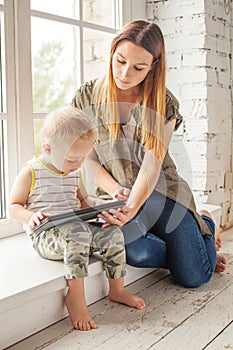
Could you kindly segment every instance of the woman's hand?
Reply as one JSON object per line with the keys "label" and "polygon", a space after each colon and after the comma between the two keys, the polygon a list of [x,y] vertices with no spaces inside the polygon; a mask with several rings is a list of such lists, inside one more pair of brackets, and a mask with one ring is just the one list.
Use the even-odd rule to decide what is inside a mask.
{"label": "woman's hand", "polygon": [[114,198],[118,200],[122,200],[127,201],[128,198],[130,194],[130,189],[125,187],[119,187],[114,194],[113,197]]}
{"label": "woman's hand", "polygon": [[125,224],[135,216],[137,212],[138,211],[126,205],[119,209],[120,210],[111,209],[108,211],[104,211],[100,214],[98,216],[106,221],[107,222],[103,224],[102,227],[106,227],[110,225],[122,226]]}
{"label": "woman's hand", "polygon": [[33,213],[28,222],[29,228],[29,229],[32,233],[34,231],[34,227],[38,225],[40,225],[41,221],[45,218],[50,216],[50,214],[43,212],[39,211],[35,213]]}

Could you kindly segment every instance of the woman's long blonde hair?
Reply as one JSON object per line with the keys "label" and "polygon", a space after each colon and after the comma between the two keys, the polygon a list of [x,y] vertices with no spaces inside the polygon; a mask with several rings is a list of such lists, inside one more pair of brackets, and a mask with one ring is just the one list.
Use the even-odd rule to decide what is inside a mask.
{"label": "woman's long blonde hair", "polygon": [[119,43],[123,40],[128,40],[132,43],[147,50],[153,57],[153,61],[151,69],[144,80],[140,84],[138,103],[140,103],[142,112],[139,121],[141,128],[141,143],[148,149],[153,150],[159,160],[164,154],[163,132],[165,108],[166,91],[165,82],[165,51],[163,35],[160,29],[155,23],[144,20],[135,20],[125,25],[117,34],[112,41],[109,60],[108,72],[104,80],[100,81],[98,88],[98,97],[97,99],[99,106],[107,106],[108,112],[103,117],[103,122],[108,126],[110,133],[110,138],[114,140],[117,138],[120,125],[116,105],[118,101],[118,89],[113,78],[112,65],[113,56]]}

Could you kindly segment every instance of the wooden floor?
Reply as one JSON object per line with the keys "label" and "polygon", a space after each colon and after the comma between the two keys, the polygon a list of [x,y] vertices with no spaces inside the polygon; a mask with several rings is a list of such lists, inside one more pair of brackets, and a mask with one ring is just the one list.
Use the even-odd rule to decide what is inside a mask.
{"label": "wooden floor", "polygon": [[126,288],[144,298],[147,304],[147,309],[139,311],[109,301],[105,298],[88,307],[98,326],[98,329],[87,332],[74,331],[68,318],[9,348],[11,350],[32,350],[36,349],[55,350],[110,350],[134,350],[138,349],[143,350],[151,349],[166,350],[199,350],[203,349],[214,350],[233,349],[233,228],[222,234],[223,244],[222,250],[228,258],[228,270],[223,274],[215,273],[210,283],[198,289],[187,289],[175,284],[166,270],[158,270],[135,282]]}

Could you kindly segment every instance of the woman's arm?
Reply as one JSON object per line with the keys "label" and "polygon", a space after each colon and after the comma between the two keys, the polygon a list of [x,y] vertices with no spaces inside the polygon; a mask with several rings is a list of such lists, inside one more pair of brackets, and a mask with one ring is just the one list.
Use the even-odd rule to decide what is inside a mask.
{"label": "woman's arm", "polygon": [[102,204],[106,203],[106,200],[101,199],[99,198],[95,198],[89,197],[88,193],[83,183],[83,181],[80,187],[77,192],[77,196],[80,201],[81,205],[81,209],[89,207],[91,207]]}
{"label": "woman's arm", "polygon": [[176,121],[173,119],[170,123],[165,124],[164,131],[164,142],[163,142],[165,149],[164,155],[163,159],[159,160],[154,156],[152,151],[146,151],[141,167],[135,182],[132,188],[127,204],[130,208],[135,209],[136,213],[153,191],[158,181],[160,175],[161,169],[162,164],[171,140],[172,135],[175,127]]}
{"label": "woman's arm", "polygon": [[[163,159],[159,161],[156,158],[151,150],[145,152],[145,155],[139,172],[135,182],[132,188],[128,199],[127,204],[121,211],[110,210],[111,215],[106,212],[102,213],[101,217],[109,222],[109,223],[121,226],[127,222],[134,217],[140,208],[144,203],[153,191],[158,181],[160,175]],[[175,120],[170,121],[172,122],[167,123],[164,129],[164,144],[167,150],[175,127]],[[166,152],[164,152],[165,157]]]}
{"label": "woman's arm", "polygon": [[87,172],[95,184],[100,187],[106,192],[113,198],[121,199],[125,199],[116,197],[117,194],[119,189],[122,188],[108,172],[99,162],[98,158],[94,149],[93,149],[91,153],[89,154],[84,163],[84,166],[87,171]]}

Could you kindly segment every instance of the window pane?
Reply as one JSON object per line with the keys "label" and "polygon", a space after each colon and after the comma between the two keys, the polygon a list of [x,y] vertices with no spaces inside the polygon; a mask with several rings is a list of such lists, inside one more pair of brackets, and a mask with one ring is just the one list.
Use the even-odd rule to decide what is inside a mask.
{"label": "window pane", "polygon": [[112,39],[113,35],[111,34],[99,32],[94,30],[84,29],[83,35],[84,41],[84,81],[88,81],[92,79],[101,77],[106,70],[106,67],[108,60],[110,49],[110,43]]}
{"label": "window pane", "polygon": [[0,112],[6,112],[6,91],[5,72],[5,51],[4,32],[4,15],[2,11],[0,11]]}
{"label": "window pane", "polygon": [[[83,42],[80,42],[80,27],[72,24],[59,22],[55,20],[40,18],[32,16],[31,21],[32,52],[33,112],[40,114],[47,113],[55,109],[71,103],[75,90],[83,81],[87,81],[102,76],[106,69],[109,52],[110,44],[113,34],[90,29],[83,27]],[[113,18],[115,14],[113,10],[114,0],[106,2],[102,8],[102,1],[98,2],[94,1],[84,0],[83,5],[84,20],[101,25],[109,26],[114,24]],[[63,16],[71,16],[72,12],[67,10],[59,12],[60,1],[56,2],[56,8],[50,5],[52,1],[40,1],[32,0],[32,9],[59,14]],[[43,119],[37,119],[38,115],[34,117],[34,148],[35,153],[41,153],[41,144],[40,131]],[[70,9],[74,3],[78,7],[77,1],[67,1],[67,5]],[[79,56],[83,54],[82,58]]]}
{"label": "window pane", "polygon": [[115,28],[115,1],[113,0],[83,0],[83,20],[89,22]]}
{"label": "window pane", "polygon": [[79,63],[79,39],[78,28],[71,25],[37,18],[32,18],[32,59],[33,81],[33,109],[34,113],[48,112],[65,105],[70,104],[76,87],[80,84]]}
{"label": "window pane", "polygon": [[4,161],[4,148],[3,129],[3,122],[4,121],[0,120],[0,219],[2,219],[6,217],[6,210],[5,191],[5,183],[4,168],[5,170]]}
{"label": "window pane", "polygon": [[31,0],[31,9],[43,12],[45,12],[61,16],[70,18],[79,19],[79,0]]}
{"label": "window pane", "polygon": [[[6,166],[5,167],[6,156],[4,146],[4,127],[7,122],[1,119],[4,119],[3,114],[0,118],[0,220],[6,217],[6,199],[5,195],[6,191],[5,185],[6,186],[5,182],[6,176],[5,172]],[[6,102],[5,104],[6,96],[5,73],[5,54],[4,31],[4,16],[2,11],[0,11],[0,113],[5,112],[6,108]],[[1,1],[0,4],[3,4],[3,1]]]}
{"label": "window pane", "polygon": [[34,154],[40,154],[42,151],[42,143],[41,134],[41,130],[43,123],[43,119],[34,119]]}

